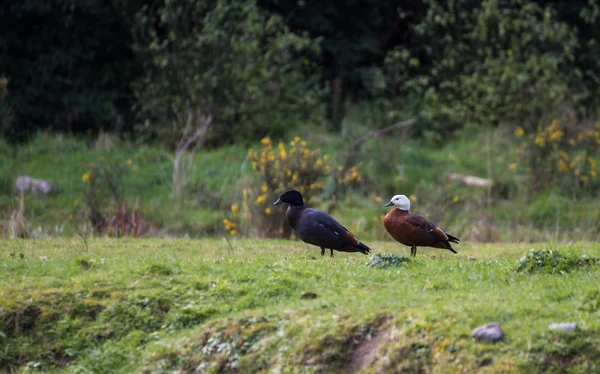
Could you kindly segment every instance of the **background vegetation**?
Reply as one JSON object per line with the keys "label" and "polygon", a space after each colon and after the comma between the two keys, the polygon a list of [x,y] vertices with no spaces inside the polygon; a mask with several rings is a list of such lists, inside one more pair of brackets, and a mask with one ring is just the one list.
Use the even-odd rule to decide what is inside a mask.
{"label": "background vegetation", "polygon": [[[66,234],[159,235],[290,236],[281,211],[268,205],[283,188],[296,187],[308,195],[310,204],[330,211],[363,238],[386,239],[380,224],[384,201],[397,192],[412,196],[414,210],[466,240],[597,239],[600,222],[597,209],[600,187],[597,165],[600,150],[598,38],[599,4],[595,1],[385,1],[150,1],[37,1],[7,1],[0,6],[0,101],[0,206],[2,235],[32,237]],[[21,174],[47,180],[55,186],[48,196],[15,192],[14,181]],[[392,127],[410,118],[412,125]],[[469,176],[484,178],[473,185]]]}
{"label": "background vegetation", "polygon": [[[0,372],[305,372],[599,372],[599,259],[600,219],[600,27],[599,0],[402,0],[109,0],[10,0],[0,3]],[[330,260],[296,239],[284,219],[284,207],[271,205],[281,190],[298,187],[310,205],[328,211],[374,250],[371,256],[340,254]],[[391,240],[382,225],[388,199],[399,192],[411,197],[412,209],[461,239],[457,255],[424,250],[414,259],[398,255],[406,249]],[[494,344],[473,341],[470,330],[487,322],[501,322],[505,338]],[[571,334],[548,330],[552,322],[575,322],[578,328]]]}

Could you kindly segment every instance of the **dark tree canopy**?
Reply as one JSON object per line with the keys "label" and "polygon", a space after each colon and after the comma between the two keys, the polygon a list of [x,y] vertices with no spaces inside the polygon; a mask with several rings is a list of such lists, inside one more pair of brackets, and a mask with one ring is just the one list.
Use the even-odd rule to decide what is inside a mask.
{"label": "dark tree canopy", "polygon": [[600,6],[594,1],[545,0],[534,3],[522,0],[411,0],[407,1],[351,0],[244,0],[236,2],[213,0],[136,1],[10,0],[0,4],[0,134],[12,139],[26,139],[39,129],[85,134],[101,131],[150,135],[159,140],[172,141],[163,135],[176,129],[174,107],[186,103],[217,116],[212,139],[213,144],[282,133],[285,129],[307,123],[329,122],[331,130],[339,130],[346,102],[365,101],[383,103],[389,108],[408,108],[424,122],[422,128],[445,134],[466,123],[495,125],[502,122],[526,124],[559,108],[589,116],[596,115],[600,93],[600,27]]}

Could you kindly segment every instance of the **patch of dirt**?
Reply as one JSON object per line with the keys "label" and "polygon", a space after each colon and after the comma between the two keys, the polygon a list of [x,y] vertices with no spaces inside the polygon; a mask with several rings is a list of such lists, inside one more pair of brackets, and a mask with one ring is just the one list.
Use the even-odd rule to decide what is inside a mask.
{"label": "patch of dirt", "polygon": [[351,360],[344,369],[344,372],[351,373],[356,373],[369,366],[373,363],[376,357],[377,349],[382,341],[388,341],[391,337],[391,333],[389,329],[382,329],[371,340],[364,340],[357,345],[353,351]]}

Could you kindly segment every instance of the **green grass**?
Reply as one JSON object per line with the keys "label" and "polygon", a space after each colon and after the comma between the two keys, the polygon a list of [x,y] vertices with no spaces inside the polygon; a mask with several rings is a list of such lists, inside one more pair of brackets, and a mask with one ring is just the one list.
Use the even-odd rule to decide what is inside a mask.
{"label": "green grass", "polygon": [[[361,184],[335,196],[337,200],[333,215],[360,238],[379,240],[388,237],[379,218],[388,211],[382,205],[396,193],[416,196],[411,209],[454,235],[467,240],[484,241],[526,241],[567,240],[594,241],[600,239],[600,214],[594,194],[576,199],[550,185],[545,191],[532,192],[528,175],[510,172],[508,165],[517,161],[514,151],[517,146],[509,129],[484,130],[466,127],[442,145],[435,145],[397,133],[365,141],[354,161],[364,175]],[[102,165],[115,174],[122,196],[132,209],[136,208],[153,227],[152,232],[167,236],[181,236],[200,237],[224,234],[222,220],[227,217],[231,204],[242,202],[241,191],[250,185],[249,180],[254,174],[246,158],[248,147],[259,149],[257,144],[239,144],[199,150],[186,185],[184,201],[176,203],[172,196],[173,150],[164,147],[116,140],[104,135],[92,143],[66,136],[40,134],[29,143],[13,148],[0,141],[0,213],[6,221],[20,204],[12,186],[16,177],[24,175],[45,179],[54,184],[55,190],[46,198],[27,193],[24,200],[26,225],[29,237],[71,236],[82,230],[89,230],[88,184],[81,180],[91,164]],[[340,134],[333,134],[311,127],[289,133],[290,138],[299,135],[308,141],[309,145],[334,158],[354,140],[378,125],[348,121]],[[445,175],[450,172],[493,178],[496,183],[488,202],[488,190],[447,182]],[[318,202],[314,202],[317,208],[328,209],[334,200],[327,190]],[[106,190],[102,209],[107,213],[115,208]]]}
{"label": "green grass", "polygon": [[[421,248],[416,259],[400,266],[368,267],[370,256],[337,253],[335,258],[320,257],[319,250],[297,241],[208,239],[90,239],[87,248],[78,237],[30,241],[0,240],[0,371],[155,373],[203,369],[209,372],[401,372],[567,372],[584,373],[600,371],[600,292],[600,267],[596,264],[546,271],[551,261],[544,264],[543,271],[517,271],[517,263],[531,248],[559,250],[571,260],[583,256],[600,257],[600,245],[593,243],[557,244],[462,244],[457,247],[459,254]],[[470,336],[471,329],[488,322],[500,322],[506,337],[498,343],[476,343]],[[407,254],[407,249],[394,242],[368,242],[375,253]],[[554,322],[576,322],[579,328],[572,336],[549,331],[547,326]]]}

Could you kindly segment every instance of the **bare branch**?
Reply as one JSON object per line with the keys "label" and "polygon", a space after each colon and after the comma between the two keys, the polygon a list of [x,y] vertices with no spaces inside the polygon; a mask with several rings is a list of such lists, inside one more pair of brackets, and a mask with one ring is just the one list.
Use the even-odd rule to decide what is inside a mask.
{"label": "bare branch", "polygon": [[397,129],[410,126],[415,122],[415,119],[410,119],[382,128],[371,131],[365,134],[357,139],[336,156],[333,158],[335,159],[353,149],[360,146],[369,139],[373,137],[377,137],[391,132]]}

